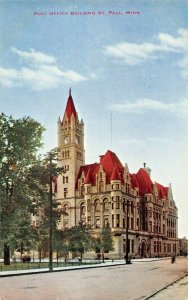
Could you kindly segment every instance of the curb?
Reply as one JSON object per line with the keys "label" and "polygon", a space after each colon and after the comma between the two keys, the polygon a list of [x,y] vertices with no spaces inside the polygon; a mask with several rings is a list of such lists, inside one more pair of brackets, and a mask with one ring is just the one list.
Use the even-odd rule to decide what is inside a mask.
{"label": "curb", "polygon": [[51,273],[69,271],[78,270],[82,270],[96,268],[104,268],[108,267],[123,266],[127,264],[123,263],[116,263],[118,264],[108,265],[96,265],[92,266],[78,267],[76,269],[76,267],[64,269],[55,269],[52,271],[47,270],[49,269],[39,271],[35,271],[19,273],[15,274],[16,273],[4,274],[0,274],[0,278],[5,277],[21,276],[26,275],[31,275],[38,274]]}
{"label": "curb", "polygon": [[150,299],[162,291],[166,289],[170,286],[174,284],[175,283],[176,283],[187,276],[188,276],[188,273],[184,273],[186,274],[182,275],[172,282],[163,287],[157,291],[156,291],[148,296],[144,298],[143,299],[143,300],[147,300]]}
{"label": "curb", "polygon": [[[5,277],[9,277],[27,275],[41,274],[48,273],[61,272],[65,271],[80,270],[96,268],[109,267],[113,267],[122,265],[122,266],[127,264],[125,262],[119,263],[113,262],[115,263],[113,263],[109,265],[108,264],[106,265],[97,264],[95,265],[82,266],[70,268],[67,267],[66,269],[54,269],[53,271],[49,271],[48,268],[46,268],[40,271],[40,269],[35,269],[39,271],[35,271],[35,270],[27,272],[27,270],[26,269],[24,273],[24,271],[19,273],[19,271],[19,270],[17,271],[18,273],[11,273],[11,270],[6,272],[10,272],[10,274],[1,274],[0,272],[0,278]],[[134,263],[142,263],[146,262],[147,263],[155,261],[161,260],[161,258],[159,259],[155,259],[147,261],[143,260],[137,261],[131,260],[131,264],[130,265]],[[162,260],[166,259],[170,259],[168,258],[163,258]]]}

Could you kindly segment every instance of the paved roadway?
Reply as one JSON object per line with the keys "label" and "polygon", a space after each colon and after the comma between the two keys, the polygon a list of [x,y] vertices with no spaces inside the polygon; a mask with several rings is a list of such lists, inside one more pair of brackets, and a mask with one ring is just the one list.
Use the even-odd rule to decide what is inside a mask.
{"label": "paved roadway", "polygon": [[[104,267],[93,269],[85,269],[70,271],[66,271],[42,274],[26,275],[0,278],[0,300],[138,300],[145,299],[163,287],[167,285],[188,272],[188,258],[178,258],[175,264],[171,264],[169,259],[149,262],[134,262],[130,265],[124,265]],[[174,298],[159,298],[162,292],[153,297],[154,300],[172,299]]]}

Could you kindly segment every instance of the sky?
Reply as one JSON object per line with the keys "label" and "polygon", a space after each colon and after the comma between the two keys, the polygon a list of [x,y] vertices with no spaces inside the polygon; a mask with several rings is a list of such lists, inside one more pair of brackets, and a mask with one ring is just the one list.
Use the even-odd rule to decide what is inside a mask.
{"label": "sky", "polygon": [[188,23],[187,19],[188,11],[188,0],[105,0],[96,1],[88,0],[52,1],[0,0],[0,111],[8,115],[12,115],[16,118],[30,116],[42,124],[46,129],[44,136],[44,153],[57,146],[57,123],[58,117],[63,117],[70,87],[79,118],[83,119],[85,126],[85,139],[86,163],[99,162],[99,155],[104,154],[109,149],[116,153],[123,164],[127,163],[131,173],[136,173],[146,163],[151,169],[151,178],[165,186],[172,185],[173,196],[178,208],[179,222],[179,237],[188,236],[188,138]]}

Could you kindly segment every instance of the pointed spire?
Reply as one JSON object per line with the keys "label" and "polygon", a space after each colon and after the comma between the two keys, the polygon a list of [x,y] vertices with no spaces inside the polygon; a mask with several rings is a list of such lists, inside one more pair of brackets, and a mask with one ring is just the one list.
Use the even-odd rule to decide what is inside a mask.
{"label": "pointed spire", "polygon": [[69,96],[67,102],[66,108],[65,110],[65,114],[67,115],[69,122],[70,120],[70,119],[72,115],[72,113],[75,117],[76,119],[77,115],[73,100],[71,93],[71,87],[69,90]]}
{"label": "pointed spire", "polygon": [[129,173],[129,170],[128,165],[129,164],[125,163],[125,172],[128,173]]}

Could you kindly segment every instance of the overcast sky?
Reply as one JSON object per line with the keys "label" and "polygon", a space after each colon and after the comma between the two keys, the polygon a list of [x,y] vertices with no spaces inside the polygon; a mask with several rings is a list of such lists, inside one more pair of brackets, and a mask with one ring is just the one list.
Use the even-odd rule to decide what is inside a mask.
{"label": "overcast sky", "polygon": [[188,138],[188,92],[187,88],[188,76],[188,0],[154,0],[78,1],[32,1],[22,0],[6,1],[0,0],[0,7],[0,84],[1,88],[0,105],[0,110],[8,115],[12,115],[17,118],[29,115],[44,125],[46,129],[44,140],[45,145],[44,152],[56,146],[56,125],[58,117],[63,116],[69,89],[71,85],[73,99],[80,118],[83,118],[85,125],[85,137],[86,163],[97,162],[100,155],[105,153],[109,149],[115,152],[123,164],[128,163],[131,174],[137,172],[144,162],[151,168],[151,179],[167,186],[171,182],[175,201],[179,210],[179,237],[188,236]]}

